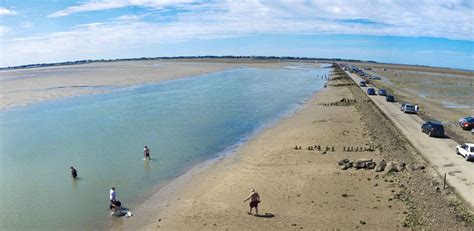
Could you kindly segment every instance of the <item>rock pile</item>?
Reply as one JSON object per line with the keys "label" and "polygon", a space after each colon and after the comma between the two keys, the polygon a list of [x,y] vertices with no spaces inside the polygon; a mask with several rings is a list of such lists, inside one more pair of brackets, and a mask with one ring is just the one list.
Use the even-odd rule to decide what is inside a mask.
{"label": "rock pile", "polygon": [[326,102],[321,102],[316,105],[323,106],[347,106],[355,104],[357,101],[356,99],[352,99],[346,98],[345,97],[339,100],[340,101],[325,103]]}
{"label": "rock pile", "polygon": [[403,162],[396,162],[392,161],[386,162],[383,160],[376,162],[371,159],[362,159],[353,161],[348,159],[343,159],[338,162],[338,166],[339,166],[341,170],[346,170],[352,168],[357,169],[365,169],[372,170],[372,169],[376,172],[385,172],[383,171],[392,172],[402,172],[406,170],[416,171],[417,170],[424,170],[425,166],[420,164],[414,163],[407,164]]}

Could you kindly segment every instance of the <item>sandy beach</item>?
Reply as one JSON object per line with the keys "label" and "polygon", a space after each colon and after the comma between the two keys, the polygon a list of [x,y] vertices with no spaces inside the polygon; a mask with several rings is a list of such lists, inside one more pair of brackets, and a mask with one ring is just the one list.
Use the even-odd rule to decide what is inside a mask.
{"label": "sandy beach", "polygon": [[[326,90],[316,93],[294,116],[284,119],[241,147],[236,152],[207,164],[198,166],[157,192],[135,210],[133,218],[120,220],[113,226],[114,230],[289,230],[308,229],[312,230],[331,229],[400,229],[406,227],[436,229],[473,227],[472,218],[450,189],[440,191],[435,188],[441,183],[429,165],[423,170],[395,173],[376,172],[369,170],[341,170],[337,164],[342,158],[355,159],[393,160],[425,165],[409,144],[351,82],[336,74]],[[247,215],[248,204],[241,201],[248,196],[250,188],[255,188],[260,195],[262,202],[259,207],[260,216]],[[348,147],[364,147],[375,146],[375,151],[343,151]],[[327,106],[323,104],[339,102],[343,98],[356,100],[356,102],[337,106]],[[323,146],[323,150],[307,150],[308,146]],[[301,146],[303,150],[295,150],[295,146]]]}
{"label": "sandy beach", "polygon": [[[137,207],[130,208],[133,213],[131,218],[116,218],[111,225],[111,230],[318,230],[339,229],[343,230],[366,229],[370,230],[423,229],[474,229],[474,218],[450,188],[440,189],[442,181],[400,133],[347,76],[336,70],[332,75],[325,89],[315,93],[312,98],[303,103],[297,112],[266,129],[229,154],[199,165],[162,187]],[[157,61],[103,63],[5,71],[0,72],[0,109],[76,95],[103,93],[119,87],[170,80],[245,66],[252,67],[279,68],[302,63],[288,62],[246,62],[205,60],[197,61],[182,60],[169,62]],[[419,165],[425,168],[415,170],[407,169],[401,172],[379,172],[363,169],[342,169],[337,163],[343,159],[356,160],[393,161]],[[259,216],[248,215],[248,202],[242,202],[249,194],[251,188],[257,189],[262,201],[259,206]],[[311,147],[320,146],[321,150],[307,150]]]}

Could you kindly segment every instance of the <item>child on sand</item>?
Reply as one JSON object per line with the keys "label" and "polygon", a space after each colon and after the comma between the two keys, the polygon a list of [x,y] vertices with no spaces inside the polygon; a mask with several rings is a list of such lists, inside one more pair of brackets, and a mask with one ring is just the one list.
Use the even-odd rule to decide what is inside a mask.
{"label": "child on sand", "polygon": [[252,208],[255,208],[256,212],[255,215],[258,215],[258,204],[260,203],[260,199],[259,194],[254,190],[256,189],[251,189],[251,192],[248,198],[243,201],[243,202],[247,202],[245,201],[250,200],[249,207],[250,205],[250,209],[248,213],[250,216],[252,213]]}

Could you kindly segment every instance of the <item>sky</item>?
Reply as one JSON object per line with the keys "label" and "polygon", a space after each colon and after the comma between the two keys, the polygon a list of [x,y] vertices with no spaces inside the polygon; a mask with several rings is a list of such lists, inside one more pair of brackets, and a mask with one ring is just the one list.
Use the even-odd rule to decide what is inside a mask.
{"label": "sky", "polygon": [[376,1],[348,0],[206,0],[82,0],[78,1],[58,0],[0,0],[0,67],[14,66],[35,63],[46,63],[90,59],[105,59],[166,56],[238,55],[288,56],[369,60],[381,62],[436,66],[474,70],[474,0],[380,0]]}

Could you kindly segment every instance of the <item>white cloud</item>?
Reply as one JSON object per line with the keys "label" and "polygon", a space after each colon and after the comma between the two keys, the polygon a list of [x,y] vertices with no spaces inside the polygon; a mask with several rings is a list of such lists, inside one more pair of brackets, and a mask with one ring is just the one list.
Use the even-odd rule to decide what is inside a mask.
{"label": "white cloud", "polygon": [[173,0],[160,1],[144,0],[119,0],[117,1],[91,1],[56,12],[51,15],[55,17],[94,10],[102,10],[130,6],[138,6],[156,9],[171,7],[177,7],[181,10],[173,15],[172,20],[154,21],[146,17],[160,17],[161,11],[149,12],[145,15],[125,15],[110,21],[105,21],[75,26],[66,31],[52,33],[39,36],[4,40],[2,44],[3,55],[0,64],[2,66],[41,62],[50,62],[103,56],[108,57],[120,50],[124,53],[133,47],[156,47],[161,44],[193,40],[245,36],[256,34],[349,34],[364,35],[425,36],[474,41],[474,17],[472,5],[465,5],[464,1],[450,0],[440,2],[428,0],[387,1],[373,1],[366,3],[339,0],[327,1],[275,1],[257,0],[227,1],[184,3],[190,1],[181,1],[177,3]]}
{"label": "white cloud", "polygon": [[0,16],[13,16],[18,15],[18,12],[17,12],[13,10],[2,7],[0,7]]}
{"label": "white cloud", "polygon": [[167,6],[172,5],[176,5],[182,3],[193,2],[190,0],[93,0],[95,1],[90,1],[80,5],[72,6],[62,10],[53,13],[48,16],[51,17],[61,17],[76,13],[92,11],[107,10],[121,8],[131,6],[138,6],[143,7],[156,8],[160,9]]}

